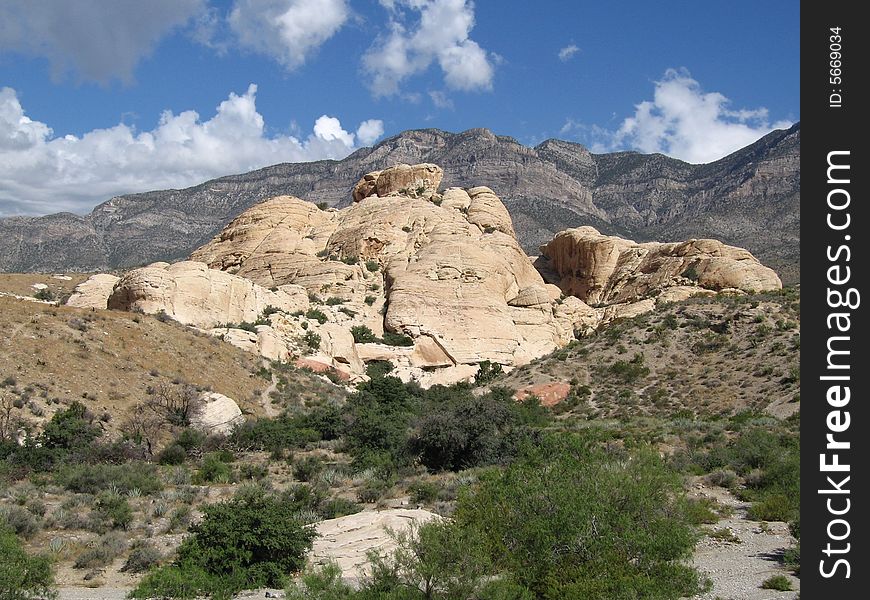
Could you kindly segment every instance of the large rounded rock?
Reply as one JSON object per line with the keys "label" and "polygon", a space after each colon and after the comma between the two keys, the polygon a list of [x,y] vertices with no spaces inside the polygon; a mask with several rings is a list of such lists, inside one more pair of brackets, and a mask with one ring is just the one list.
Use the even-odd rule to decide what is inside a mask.
{"label": "large rounded rock", "polygon": [[558,278],[557,283],[566,294],[574,295],[591,304],[608,304],[630,302],[654,296],[672,286],[692,286],[708,290],[735,289],[758,292],[779,289],[783,286],[775,271],[761,264],[748,250],[726,245],[716,240],[691,240],[683,242],[662,243],[658,242],[641,243],[602,234],[592,227],[585,226],[560,232],[548,243],[541,247],[544,261],[543,270],[554,272]]}
{"label": "large rounded rock", "polygon": [[215,392],[205,392],[200,397],[193,410],[190,420],[191,427],[206,434],[214,434],[229,435],[235,427],[244,423],[245,419],[240,408],[233,399]]}

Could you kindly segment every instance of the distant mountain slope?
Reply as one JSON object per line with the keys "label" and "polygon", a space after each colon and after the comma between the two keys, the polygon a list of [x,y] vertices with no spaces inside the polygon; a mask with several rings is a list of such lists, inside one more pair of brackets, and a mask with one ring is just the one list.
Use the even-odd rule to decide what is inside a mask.
{"label": "distant mountain slope", "polygon": [[646,240],[673,240],[691,237],[713,237],[748,249],[781,274],[786,282],[797,281],[799,272],[800,124],[786,130],[779,130],[718,161],[705,165],[693,165],[658,154],[648,155],[631,152],[594,154],[579,144],[551,139],[531,148],[482,128],[455,134],[433,129],[407,131],[361,150],[342,160],[276,165],[244,174],[220,178],[183,190],[165,190],[116,197],[98,206],[86,217],[63,213],[41,217],[0,218],[0,271],[98,270],[129,267],[155,261],[181,258],[213,236],[232,218],[257,201],[279,194],[292,194],[314,202],[342,205],[350,202],[350,189],[362,174],[397,163],[433,162],[445,168],[444,186],[488,185],[505,201],[526,252],[537,255],[537,247],[562,229],[590,223],[606,233]]}

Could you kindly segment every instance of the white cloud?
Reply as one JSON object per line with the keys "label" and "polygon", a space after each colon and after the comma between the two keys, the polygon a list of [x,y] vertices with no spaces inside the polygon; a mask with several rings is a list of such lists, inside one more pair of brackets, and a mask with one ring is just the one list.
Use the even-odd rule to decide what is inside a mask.
{"label": "white cloud", "polygon": [[234,32],[242,46],[273,58],[289,70],[296,69],[305,63],[306,59],[337,32],[346,22],[350,14],[347,0],[237,0],[228,18],[230,29]]}
{"label": "white cloud", "polygon": [[355,138],[364,144],[370,144],[383,134],[383,123],[378,120],[364,120],[355,134],[346,132],[337,118],[324,115],[317,119],[312,132],[303,139],[291,135],[267,136],[263,117],[256,109],[255,96],[257,87],[252,84],[244,95],[232,94],[217,107],[215,115],[204,121],[196,111],[164,112],[154,130],[140,132],[122,123],[111,128],[93,130],[80,137],[72,136],[55,137],[49,125],[28,119],[14,89],[0,88],[0,214],[42,214],[61,210],[83,212],[114,195],[157,189],[186,187],[214,177],[246,171],[281,162],[298,162],[331,158],[340,159],[356,149]]}
{"label": "white cloud", "polygon": [[437,90],[429,91],[429,95],[432,101],[436,108],[445,109],[454,109],[454,103],[447,95],[444,91]]}
{"label": "white cloud", "polygon": [[381,120],[369,119],[370,120],[363,121],[358,128],[356,134],[358,140],[361,145],[366,146],[370,145],[383,135],[384,131],[383,123]]}
{"label": "white cloud", "polygon": [[433,63],[437,63],[443,73],[446,85],[453,90],[491,90],[494,73],[494,58],[468,36],[474,26],[474,4],[469,0],[381,0],[381,4],[390,12],[389,33],[378,37],[363,57],[363,68],[370,77],[370,86],[374,96],[388,96],[398,93],[401,82],[409,77],[426,71]]}
{"label": "white cloud", "polygon": [[571,45],[564,47],[559,50],[558,55],[559,60],[563,62],[567,62],[577,54],[581,49],[577,46],[571,43]]}
{"label": "white cloud", "polygon": [[109,2],[98,0],[59,1],[55,0],[3,0],[0,4],[0,52],[17,52],[26,55],[46,58],[50,62],[53,78],[59,79],[72,70],[82,79],[106,82],[113,78],[129,81],[138,61],[149,54],[159,40],[173,29],[182,25],[204,10],[206,0],[113,0]]}
{"label": "white cloud", "polygon": [[704,92],[699,83],[685,70],[668,69],[661,80],[656,82],[653,100],[639,103],[633,116],[625,119],[613,138],[612,147],[631,147],[647,153],[658,152],[693,163],[707,163],[723,157],[755,141],[772,130],[789,127],[793,123],[781,120],[770,125],[767,108],[733,110],[729,108],[730,100],[719,92]]}

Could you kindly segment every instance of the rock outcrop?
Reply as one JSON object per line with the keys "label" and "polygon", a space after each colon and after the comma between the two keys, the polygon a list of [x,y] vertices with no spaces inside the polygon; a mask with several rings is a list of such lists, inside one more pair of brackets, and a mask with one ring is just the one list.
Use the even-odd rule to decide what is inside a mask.
{"label": "rock outcrop", "polygon": [[372,551],[385,554],[396,548],[396,544],[389,532],[406,533],[413,527],[442,518],[438,515],[422,509],[390,509],[379,511],[366,511],[317,523],[315,527],[318,534],[309,556],[309,560],[314,566],[333,562],[341,569],[343,579],[358,580],[368,574],[368,553]]}
{"label": "rock outcrop", "polygon": [[92,276],[74,288],[73,293],[67,301],[65,305],[81,308],[93,308],[106,309],[108,299],[120,278],[114,275],[101,273]]}
{"label": "rock outcrop", "polygon": [[196,403],[190,416],[190,426],[195,429],[204,433],[226,435],[230,434],[235,427],[244,423],[245,419],[240,408],[234,400],[224,395],[213,392],[204,392]]}
{"label": "rock outcrop", "polygon": [[412,197],[429,199],[436,194],[443,178],[443,170],[439,166],[427,163],[414,165],[400,164],[367,174],[355,185],[352,193],[354,202],[358,202],[373,195],[384,197],[395,194]]}
{"label": "rock outcrop", "polygon": [[200,262],[184,261],[174,264],[158,263],[126,273],[117,283],[107,302],[108,308],[113,309],[144,312],[150,314],[163,313],[182,323],[206,329],[229,323],[255,322],[269,306],[289,313],[308,308],[308,298],[305,290],[297,286],[280,286],[274,292],[262,287],[245,278],[213,269]]}
{"label": "rock outcrop", "polygon": [[560,232],[548,243],[541,247],[543,270],[556,273],[559,278],[556,282],[565,294],[573,295],[591,304],[613,304],[631,302],[652,297],[671,287],[696,288],[716,291],[730,289],[745,291],[767,291],[781,288],[782,284],[775,272],[762,264],[747,250],[726,245],[716,240],[689,240],[684,242],[662,243],[655,242],[641,243],[602,234],[592,227],[585,226]]}

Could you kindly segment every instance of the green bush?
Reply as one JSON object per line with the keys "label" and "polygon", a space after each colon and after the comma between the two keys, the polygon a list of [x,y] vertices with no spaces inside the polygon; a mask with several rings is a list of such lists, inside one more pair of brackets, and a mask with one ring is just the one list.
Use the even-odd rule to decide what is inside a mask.
{"label": "green bush", "polygon": [[376,297],[371,295],[367,295],[364,300],[365,303],[370,306],[373,305],[376,300]]}
{"label": "green bush", "polygon": [[26,539],[33,537],[42,528],[42,522],[39,518],[23,507],[15,505],[0,508],[0,529],[13,531],[16,534]]}
{"label": "green bush", "polygon": [[638,353],[629,361],[616,360],[607,370],[620,383],[628,384],[636,382],[637,380],[647,376],[650,372],[649,368],[644,365],[644,358],[642,354]]}
{"label": "green bush", "polygon": [[369,327],[361,325],[351,327],[351,333],[355,343],[373,343],[377,341],[377,338]]}
{"label": "green bush", "polygon": [[315,308],[309,308],[305,314],[306,318],[317,321],[321,324],[326,323],[327,317],[325,313],[319,309]]}
{"label": "green bush", "polygon": [[765,580],[760,587],[763,589],[770,589],[778,591],[791,591],[793,588],[790,580],[785,575],[775,575]]}
{"label": "green bush", "polygon": [[179,443],[173,443],[168,446],[158,454],[158,462],[162,465],[180,465],[184,463],[187,458],[187,452]]}
{"label": "green bush", "polygon": [[323,463],[321,459],[315,456],[308,456],[296,461],[293,466],[293,474],[294,478],[300,481],[307,482],[313,480],[315,476],[323,470]]}
{"label": "green bush", "polygon": [[410,442],[414,454],[418,456],[422,464],[432,471],[450,470],[457,471],[473,467],[506,463],[516,455],[518,446],[528,437],[529,431],[523,427],[523,406],[515,402],[509,393],[492,392],[483,396],[474,396],[468,388],[454,388],[433,398],[431,393]]}
{"label": "green bush", "polygon": [[285,596],[286,600],[345,600],[352,599],[355,595],[355,591],[342,581],[342,572],[339,566],[330,562],[318,568],[306,571],[298,581],[291,582],[287,587]]}
{"label": "green bush", "polygon": [[303,336],[303,341],[306,345],[311,351],[317,351],[320,347],[321,341],[321,336],[313,331],[307,331]]}
{"label": "green bush", "polygon": [[160,563],[163,559],[163,555],[154,545],[151,541],[145,540],[138,540],[133,545],[126,561],[121,570],[122,572],[141,573],[148,571]]}
{"label": "green bush", "polygon": [[414,340],[410,337],[400,333],[385,331],[382,340],[384,344],[392,346],[409,347],[414,345]]}
{"label": "green bush", "polygon": [[431,504],[438,498],[439,486],[432,482],[424,481],[417,481],[408,486],[408,490],[412,504]]}
{"label": "green bush", "polygon": [[105,566],[109,564],[126,550],[128,544],[123,536],[114,532],[104,535],[95,542],[86,550],[76,558],[73,567],[79,569],[91,569]]}
{"label": "green bush", "polygon": [[216,453],[209,453],[204,456],[199,470],[196,475],[200,481],[210,483],[214,482],[221,483],[228,483],[232,481],[233,477],[232,467],[223,460],[225,458]]}
{"label": "green bush", "polygon": [[87,446],[102,434],[102,430],[97,426],[92,424],[92,420],[85,406],[79,402],[74,401],[66,409],[56,412],[45,426],[41,436],[41,441],[43,446],[50,449],[54,448],[66,450],[80,449]]}
{"label": "green bush", "polygon": [[241,451],[254,450],[276,452],[281,450],[301,447],[308,443],[324,439],[334,439],[338,435],[337,431],[340,426],[340,417],[336,413],[336,409],[324,407],[313,410],[309,416],[299,415],[285,415],[274,418],[265,418],[249,421],[234,429],[229,439],[231,446]]}
{"label": "green bush", "polygon": [[379,270],[380,266],[378,262],[374,260],[366,260],[365,265],[366,269],[371,272],[375,272]]}
{"label": "green bush", "polygon": [[475,377],[475,385],[484,385],[494,380],[503,373],[502,364],[486,360],[479,363],[479,369]]}
{"label": "green bush", "polygon": [[370,378],[383,377],[393,370],[394,366],[389,360],[374,360],[366,363],[366,373]]}
{"label": "green bush", "polygon": [[121,493],[127,493],[132,489],[138,489],[141,494],[148,495],[163,489],[163,485],[160,479],[155,465],[139,462],[132,462],[123,465],[87,464],[67,465],[59,469],[55,475],[55,482],[69,490],[78,493],[86,493],[95,495],[113,486]]}
{"label": "green bush", "polygon": [[30,556],[24,551],[18,538],[10,531],[0,526],[0,597],[4,600],[29,600],[37,598],[52,599],[57,598],[57,593],[54,588],[54,578],[49,558],[41,556]]}
{"label": "green bush", "polygon": [[179,546],[174,564],[150,572],[131,595],[137,598],[160,596],[191,598],[199,594],[227,597],[243,589],[254,589],[264,587],[283,587],[287,576],[301,568],[316,534],[313,528],[303,526],[293,514],[293,506],[282,498],[265,494],[261,489],[245,487],[232,500],[205,506],[203,520],[190,528],[191,534]]}
{"label": "green bush", "polygon": [[529,448],[525,455],[502,471],[485,472],[476,491],[461,497],[455,515],[458,526],[477,533],[494,565],[540,597],[604,599],[653,598],[678,598],[702,591],[698,573],[683,563],[694,547],[695,533],[682,504],[683,491],[679,475],[667,469],[654,451],[636,451],[629,455],[609,454],[577,438],[558,437],[546,439],[538,448]]}
{"label": "green bush", "polygon": [[94,509],[90,517],[91,522],[95,531],[102,531],[109,528],[116,529],[127,529],[133,519],[132,509],[129,504],[126,498],[117,493],[109,491],[104,491],[99,494],[95,502]]}

